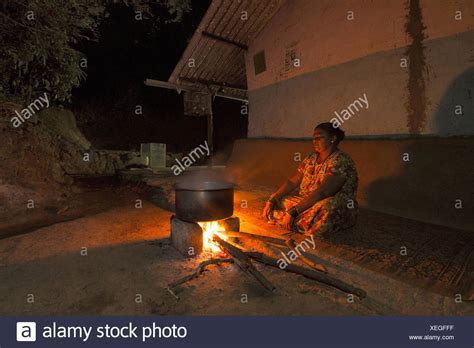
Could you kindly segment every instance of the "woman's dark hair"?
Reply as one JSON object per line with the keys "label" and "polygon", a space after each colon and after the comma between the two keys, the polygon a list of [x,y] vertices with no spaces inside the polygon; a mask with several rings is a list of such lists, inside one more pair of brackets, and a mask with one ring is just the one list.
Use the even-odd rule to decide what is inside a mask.
{"label": "woman's dark hair", "polygon": [[334,127],[332,123],[328,122],[324,122],[326,123],[321,123],[316,126],[315,129],[319,129],[325,131],[330,137],[335,136],[336,138],[336,145],[341,141],[343,140],[345,136],[345,132],[338,127]]}

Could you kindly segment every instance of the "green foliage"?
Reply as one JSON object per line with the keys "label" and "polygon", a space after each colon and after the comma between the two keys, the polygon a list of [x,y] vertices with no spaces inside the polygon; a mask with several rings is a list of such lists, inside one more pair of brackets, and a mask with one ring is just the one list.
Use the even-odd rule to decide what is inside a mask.
{"label": "green foliage", "polygon": [[[153,18],[153,9],[156,5],[164,8],[167,14],[164,22],[180,21],[184,13],[190,10],[189,0],[157,0],[153,1],[127,0],[27,0],[2,0],[0,7],[0,31],[2,46],[0,53],[0,97],[28,101],[46,92],[55,101],[69,101],[72,89],[80,84],[86,77],[84,70],[85,57],[77,48],[79,42],[86,40],[98,40],[101,21],[109,15],[107,7],[118,3],[122,3],[144,13],[149,18]],[[159,18],[157,24],[161,23]]]}

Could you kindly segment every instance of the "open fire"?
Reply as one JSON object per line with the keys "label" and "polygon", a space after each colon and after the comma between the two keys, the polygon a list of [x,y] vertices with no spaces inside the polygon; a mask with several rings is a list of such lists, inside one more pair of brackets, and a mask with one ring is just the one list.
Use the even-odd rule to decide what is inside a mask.
{"label": "open fire", "polygon": [[218,233],[218,231],[224,231],[225,227],[220,224],[219,225],[219,221],[212,221],[208,222],[197,222],[202,229],[203,233],[203,250],[208,252],[217,253],[221,251],[220,247],[216,243],[212,241],[213,234],[217,234],[220,238],[225,239],[222,233]]}
{"label": "open fire", "polygon": [[[325,266],[316,263],[299,252],[302,247],[293,240],[255,234],[240,231],[240,221],[238,217],[232,216],[225,219],[203,222],[184,221],[173,215],[171,221],[171,240],[176,249],[186,257],[194,257],[203,252],[202,258],[207,258],[199,264],[194,272],[168,285],[165,289],[178,300],[177,290],[178,286],[199,276],[206,267],[213,264],[233,263],[244,273],[255,280],[267,290],[272,292],[277,288],[255,267],[254,262],[274,267],[284,271],[299,274],[334,287],[350,294],[354,294],[363,300],[367,293],[362,289],[354,287],[341,280],[326,274],[327,270]],[[281,267],[281,259],[277,259],[265,254],[268,248],[258,252],[258,245],[254,244],[249,248],[248,239],[264,243],[275,248],[287,248],[309,267],[304,267],[288,262],[284,268]],[[233,243],[229,241],[234,237],[248,242]],[[289,259],[293,261],[297,259]]]}
{"label": "open fire", "polygon": [[174,184],[175,192],[175,210],[176,216],[172,217],[171,235],[173,244],[183,255],[188,256],[191,249],[193,256],[197,256],[202,251],[212,255],[220,253],[222,249],[213,239],[219,237],[221,241],[225,239],[222,233],[218,231],[239,231],[240,226],[239,217],[233,216],[234,198],[234,184],[222,181],[202,180],[184,180]]}
{"label": "open fire", "polygon": [[227,240],[226,231],[240,231],[239,217],[233,216],[223,219],[218,219],[210,221],[184,221],[173,215],[170,220],[171,226],[171,240],[173,245],[180,253],[186,257],[193,257],[198,256],[202,251],[207,256],[213,257],[222,253],[222,247],[217,244],[213,239],[217,236],[222,240]]}

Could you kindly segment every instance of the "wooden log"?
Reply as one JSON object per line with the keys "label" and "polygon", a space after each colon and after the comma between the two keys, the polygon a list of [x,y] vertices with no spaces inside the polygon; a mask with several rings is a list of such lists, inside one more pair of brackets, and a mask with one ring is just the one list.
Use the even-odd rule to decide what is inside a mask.
{"label": "wooden log", "polygon": [[211,259],[201,262],[198,266],[194,272],[174,282],[169,284],[166,288],[166,290],[178,300],[179,300],[179,298],[174,291],[176,287],[199,276],[204,270],[206,266],[213,264],[227,263],[231,263],[235,261],[234,260],[230,258],[219,258],[217,259]]}
{"label": "wooden log", "polygon": [[233,216],[219,221],[219,226],[222,227],[223,230],[227,231],[240,231],[240,221],[239,217],[235,216]]}
{"label": "wooden log", "polygon": [[325,273],[327,273],[327,270],[325,266],[314,262],[308,258],[302,253],[295,251],[296,246],[297,247],[296,243],[293,239],[289,239],[286,243],[289,248],[298,255],[301,260],[311,267],[318,271]]}
{"label": "wooden log", "polygon": [[219,233],[221,233],[226,236],[230,237],[243,238],[247,238],[257,240],[268,243],[275,244],[283,246],[286,246],[286,241],[285,239],[267,236],[248,233],[248,232],[226,231],[219,231]]}
{"label": "wooden log", "polygon": [[245,232],[227,231],[222,232],[218,232],[230,237],[245,238],[256,240],[267,243],[274,244],[287,247],[291,250],[298,254],[301,260],[316,270],[324,273],[328,272],[325,266],[314,262],[305,256],[305,255],[294,250],[296,246],[296,242],[292,239],[287,240],[280,238],[273,237],[253,234]]}
{"label": "wooden log", "polygon": [[235,263],[240,267],[242,271],[254,278],[266,289],[273,292],[276,288],[265,276],[258,271],[252,263],[249,257],[239,248],[225,241],[215,234],[213,234],[213,241],[217,243],[220,247],[230,255],[231,255]]}
{"label": "wooden log", "polygon": [[357,296],[361,299],[365,298],[367,294],[363,289],[357,288],[350,285],[336,278],[316,271],[291,264],[288,265],[283,269],[279,267],[278,260],[267,256],[261,253],[255,252],[249,252],[245,254],[253,259],[264,264],[272,266],[281,269],[285,271],[294,273],[302,275],[306,277],[331,286],[336,288],[347,293],[353,294]]}

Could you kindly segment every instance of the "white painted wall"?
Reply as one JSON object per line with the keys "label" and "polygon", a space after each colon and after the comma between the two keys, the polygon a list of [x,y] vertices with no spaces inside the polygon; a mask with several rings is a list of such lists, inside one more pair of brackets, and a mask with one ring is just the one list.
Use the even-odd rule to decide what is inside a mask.
{"label": "white painted wall", "polygon": [[[400,66],[401,59],[406,57],[406,46],[412,42],[405,29],[407,10],[405,0],[370,1],[356,0],[333,1],[289,0],[285,4],[255,40],[250,44],[246,59],[250,109],[249,120],[249,137],[277,137],[298,138],[311,136],[313,126],[320,122],[330,121],[335,111],[339,112],[365,93],[369,102],[369,108],[356,113],[341,126],[350,135],[388,135],[409,134],[406,104],[408,97],[408,69]],[[422,0],[421,5],[424,25],[426,69],[424,73],[427,117],[421,133],[445,135],[474,134],[474,34],[474,1]],[[295,47],[301,66],[289,71],[285,71],[285,50],[291,46]],[[265,49],[267,70],[255,77],[253,63],[253,55]],[[458,116],[454,113],[456,105],[462,105],[464,115]],[[354,20],[348,20],[349,10],[354,14]],[[454,19],[460,10],[462,21]]]}

